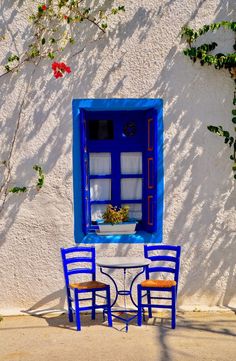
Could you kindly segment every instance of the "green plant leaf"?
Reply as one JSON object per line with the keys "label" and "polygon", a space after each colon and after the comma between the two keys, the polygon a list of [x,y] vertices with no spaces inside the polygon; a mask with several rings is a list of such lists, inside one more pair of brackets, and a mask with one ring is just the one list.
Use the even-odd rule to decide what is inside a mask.
{"label": "green plant leaf", "polygon": [[24,185],[24,187],[14,187],[8,190],[8,192],[13,193],[24,193],[28,190],[27,189]]}

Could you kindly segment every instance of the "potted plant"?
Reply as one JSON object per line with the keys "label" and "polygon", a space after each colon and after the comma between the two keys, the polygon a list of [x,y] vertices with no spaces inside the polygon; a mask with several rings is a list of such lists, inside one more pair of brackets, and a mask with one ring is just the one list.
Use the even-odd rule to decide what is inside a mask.
{"label": "potted plant", "polygon": [[103,220],[99,221],[97,221],[99,228],[98,234],[134,234],[135,232],[136,224],[136,220],[129,219],[129,208],[130,207],[126,206],[119,208],[115,206],[109,205],[108,206],[102,216]]}

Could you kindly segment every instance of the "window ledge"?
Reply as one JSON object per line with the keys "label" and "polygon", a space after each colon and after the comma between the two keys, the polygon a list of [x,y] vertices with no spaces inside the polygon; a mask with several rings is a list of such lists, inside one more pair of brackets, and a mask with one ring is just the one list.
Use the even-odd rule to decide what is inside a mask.
{"label": "window ledge", "polygon": [[139,244],[152,243],[162,243],[161,234],[155,233],[150,233],[143,231],[138,231],[134,234],[130,235],[124,234],[126,235],[111,235],[101,236],[94,233],[90,233],[85,236],[82,240],[81,243],[88,244],[109,243],[128,243],[132,244],[132,243],[136,244],[141,243]]}

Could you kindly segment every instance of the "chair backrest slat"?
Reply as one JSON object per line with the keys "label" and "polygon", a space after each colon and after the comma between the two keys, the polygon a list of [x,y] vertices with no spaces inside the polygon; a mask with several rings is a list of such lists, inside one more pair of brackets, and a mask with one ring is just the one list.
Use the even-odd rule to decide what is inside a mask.
{"label": "chair backrest slat", "polygon": [[145,247],[148,251],[165,250],[170,251],[174,251],[178,252],[178,249],[176,248],[181,248],[180,246],[170,245],[152,245],[154,246],[145,245]]}
{"label": "chair backrest slat", "polygon": [[[69,285],[69,276],[79,274],[92,274],[92,280],[96,280],[96,275],[95,252],[95,247],[71,247],[69,248],[61,248],[61,253],[63,265],[64,275],[67,288]],[[85,267],[82,266],[81,263],[85,263]],[[87,255],[83,255],[83,253],[86,254]],[[81,253],[81,258],[80,256]]]}
{"label": "chair backrest slat", "polygon": [[[178,283],[180,263],[181,246],[163,245],[154,245],[150,246],[145,244],[144,249],[144,256],[153,262],[146,268],[146,278],[149,279],[151,273],[169,273],[174,275],[174,280]],[[164,252],[169,254],[167,255],[162,253]]]}
{"label": "chair backrest slat", "polygon": [[177,260],[176,257],[170,256],[160,255],[156,255],[154,256],[149,256],[148,258],[152,261],[164,261],[175,262],[176,264]]}
{"label": "chair backrest slat", "polygon": [[65,248],[61,248],[61,250],[65,255],[69,253],[72,255],[73,253],[80,252],[92,252],[94,250],[95,252],[95,248],[93,247],[89,247],[73,246],[75,247]]}
{"label": "chair backrest slat", "polygon": [[68,264],[84,262],[86,263],[89,262],[87,263],[91,262],[90,263],[93,261],[92,257],[76,257],[74,258],[69,258],[65,259],[65,263]]}
{"label": "chair backrest slat", "polygon": [[93,274],[93,270],[84,268],[85,269],[81,268],[76,268],[78,269],[73,269],[68,271],[68,273],[67,271],[68,275],[79,274]]}
{"label": "chair backrest slat", "polygon": [[164,267],[163,265],[163,267],[159,266],[154,267],[150,267],[150,264],[149,267],[149,274],[152,273],[162,272],[165,273],[163,272],[169,273],[173,273],[173,275],[176,271],[175,268],[168,267]]}

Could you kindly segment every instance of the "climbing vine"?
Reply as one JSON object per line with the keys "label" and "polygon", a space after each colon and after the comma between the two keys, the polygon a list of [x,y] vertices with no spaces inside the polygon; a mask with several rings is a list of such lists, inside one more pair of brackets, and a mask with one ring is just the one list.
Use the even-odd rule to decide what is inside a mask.
{"label": "climbing vine", "polygon": [[[49,0],[39,3],[38,1],[28,0],[29,5],[32,4],[33,10],[29,15],[29,21],[31,25],[28,38],[23,41],[22,48],[25,49],[21,54],[10,53],[7,57],[5,63],[0,70],[0,77],[19,72],[22,67],[31,61],[35,65],[19,106],[19,111],[12,139],[9,145],[9,152],[6,159],[0,159],[0,166],[3,167],[2,178],[0,186],[0,197],[1,201],[0,214],[4,207],[8,195],[12,193],[26,193],[29,187],[24,185],[16,185],[10,188],[12,168],[12,159],[19,131],[21,125],[22,113],[27,102],[27,96],[33,85],[33,75],[43,59],[48,59],[51,61],[50,70],[55,79],[59,79],[70,73],[74,70],[67,62],[71,59],[81,54],[87,44],[99,39],[99,35],[105,34],[109,23],[109,19],[114,16],[125,11],[125,7],[122,5],[113,6],[114,1],[110,0],[105,0],[93,1],[89,8],[87,0]],[[37,173],[38,177],[36,187],[38,191],[43,187],[44,183],[45,177],[42,167],[34,164],[33,168]],[[94,34],[84,46],[81,46],[81,39],[84,33],[91,31],[91,27],[97,30]],[[73,46],[76,50],[67,54],[67,60],[62,61],[65,52]],[[0,41],[4,42],[6,37],[5,35],[0,35]]]}
{"label": "climbing vine", "polygon": [[[80,40],[80,29],[79,25],[83,23],[91,24],[103,34],[108,27],[108,21],[110,17],[125,11],[125,7],[121,5],[107,9],[107,1],[95,1],[91,7],[86,7],[87,1],[83,0],[49,0],[35,6],[35,10],[29,17],[32,27],[33,40],[28,44],[28,48],[23,54],[10,54],[7,59],[7,63],[4,65],[6,73],[18,70],[26,62],[32,61],[37,58],[48,58],[52,60],[60,56],[65,49],[70,45],[78,46]],[[67,72],[68,74],[71,70],[69,66],[63,63],[53,62],[52,68],[55,78],[61,77]],[[110,0],[110,5],[114,2]],[[57,72],[54,71],[57,67]]]}
{"label": "climbing vine", "polygon": [[183,53],[190,58],[193,62],[199,61],[202,66],[207,65],[213,65],[217,69],[224,69],[228,70],[234,82],[235,86],[233,100],[232,118],[232,122],[235,126],[234,128],[235,134],[233,135],[227,130],[223,129],[221,125],[217,126],[211,125],[207,126],[208,130],[215,134],[224,138],[224,143],[228,145],[232,151],[230,158],[233,163],[232,165],[232,169],[234,173],[234,177],[236,180],[236,37],[233,47],[234,52],[225,54],[223,53],[218,53],[214,54],[212,53],[218,45],[216,42],[207,43],[199,46],[198,47],[194,46],[196,40],[203,35],[210,31],[213,32],[221,28],[233,31],[236,35],[236,22],[223,21],[207,25],[205,25],[201,28],[197,30],[187,27],[182,28],[181,36],[185,39],[188,44],[188,48],[184,49]]}

